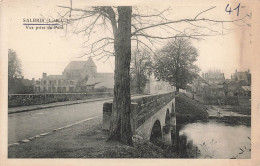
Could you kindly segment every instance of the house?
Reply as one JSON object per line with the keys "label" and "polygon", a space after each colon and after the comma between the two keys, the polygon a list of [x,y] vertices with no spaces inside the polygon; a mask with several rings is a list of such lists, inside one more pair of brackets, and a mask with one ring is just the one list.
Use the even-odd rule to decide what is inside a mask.
{"label": "house", "polygon": [[231,96],[251,96],[251,74],[249,70],[247,71],[242,71],[238,72],[237,69],[233,75],[232,73],[231,80],[228,84],[228,95]]}
{"label": "house", "polygon": [[248,84],[246,85],[251,85],[251,75],[250,70],[246,71],[243,71],[239,72],[236,70],[235,72],[231,77],[232,80],[235,81],[242,81],[242,80],[246,82]]}
{"label": "house", "polygon": [[66,67],[62,73],[62,75],[47,75],[47,73],[43,73],[42,78],[36,81],[35,85],[35,89],[37,93],[42,93],[40,92],[47,93],[45,92],[54,93],[77,92],[87,92],[95,90],[104,90],[113,89],[114,85],[114,73],[98,73],[97,71],[97,67],[94,62],[92,58],[91,57],[86,61],[71,61]]}
{"label": "house", "polygon": [[211,70],[206,73],[202,73],[202,78],[211,85],[222,84],[225,82],[225,78],[224,73],[223,73],[218,70],[214,70],[214,71]]}
{"label": "house", "polygon": [[145,88],[146,91],[148,91],[152,94],[156,94],[163,93],[167,92],[176,91],[176,88],[168,83],[169,82],[159,81],[152,77],[150,77],[149,84],[147,84],[147,86]]}

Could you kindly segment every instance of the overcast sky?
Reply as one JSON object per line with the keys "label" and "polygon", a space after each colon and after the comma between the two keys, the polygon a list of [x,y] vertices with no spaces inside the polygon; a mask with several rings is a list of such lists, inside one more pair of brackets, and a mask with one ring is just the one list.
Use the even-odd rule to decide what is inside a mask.
{"label": "overcast sky", "polygon": [[[17,52],[18,56],[22,63],[23,75],[27,78],[40,78],[43,72],[50,74],[61,74],[68,63],[72,60],[86,60],[88,57],[78,58],[85,50],[81,47],[84,40],[81,36],[79,36],[68,34],[67,36],[63,30],[28,30],[23,24],[23,18],[41,18],[50,16],[57,17],[57,13],[60,9],[56,5],[69,5],[69,0],[60,2],[44,1],[23,1],[23,3],[16,1],[9,2],[5,9],[8,10],[6,12],[5,28],[8,28],[7,38],[8,36],[7,46]],[[233,26],[233,33],[224,36],[210,37],[200,41],[193,41],[194,46],[199,50],[199,55],[197,64],[201,69],[204,72],[210,69],[218,69],[224,72],[226,77],[229,78],[230,74],[234,73],[235,69],[242,70],[247,70],[250,66],[250,50],[244,46],[249,44],[250,37],[248,28]],[[172,18],[183,18],[196,15],[200,11],[212,7],[208,5],[195,6],[197,7],[187,6],[176,6],[172,7],[173,11]],[[99,60],[95,57],[94,60],[97,65],[98,72],[113,72],[114,64],[113,56],[104,62],[105,59]],[[221,4],[215,9],[204,15],[205,17],[209,14],[219,19],[234,19],[235,16],[231,14],[232,18],[225,11],[226,4]],[[249,10],[245,8],[240,8],[242,14],[244,10]],[[82,6],[82,4],[78,4],[75,2],[74,6]]]}

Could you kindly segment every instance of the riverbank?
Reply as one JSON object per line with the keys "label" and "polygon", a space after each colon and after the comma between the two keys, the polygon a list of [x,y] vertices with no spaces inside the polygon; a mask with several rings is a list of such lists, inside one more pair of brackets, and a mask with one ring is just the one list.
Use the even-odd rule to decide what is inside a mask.
{"label": "riverbank", "polygon": [[176,113],[177,125],[178,125],[185,123],[189,123],[198,120],[206,119],[208,116],[207,107],[203,104],[190,98],[185,95],[181,93],[178,93],[175,100],[176,104],[175,107]]}

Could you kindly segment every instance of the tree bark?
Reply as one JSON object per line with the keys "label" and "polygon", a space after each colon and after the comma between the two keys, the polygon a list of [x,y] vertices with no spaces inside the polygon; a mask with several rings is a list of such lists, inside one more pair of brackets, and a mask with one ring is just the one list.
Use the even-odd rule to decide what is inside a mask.
{"label": "tree bark", "polygon": [[137,80],[136,83],[137,90],[137,94],[141,94],[142,93],[142,89],[141,84],[140,74],[139,73],[135,76],[137,76],[136,79]]}
{"label": "tree bark", "polygon": [[114,45],[115,51],[115,73],[114,94],[113,105],[111,118],[110,133],[109,139],[117,140],[122,142],[126,144],[132,144],[132,134],[130,120],[130,114],[131,110],[130,109],[131,105],[130,90],[130,75],[129,70],[130,72],[131,50],[131,21],[132,7],[128,7],[118,7],[118,27],[117,32],[115,35]]}

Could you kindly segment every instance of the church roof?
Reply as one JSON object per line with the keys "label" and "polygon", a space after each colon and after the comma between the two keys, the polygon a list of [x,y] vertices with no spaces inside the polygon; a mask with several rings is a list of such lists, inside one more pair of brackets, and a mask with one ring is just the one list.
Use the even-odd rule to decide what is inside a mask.
{"label": "church roof", "polygon": [[96,67],[96,66],[92,58],[91,57],[86,61],[71,61],[67,66],[65,69],[66,70],[84,70],[85,67]]}
{"label": "church roof", "polygon": [[67,66],[65,69],[66,70],[83,70],[87,64],[87,61],[71,61]]}

